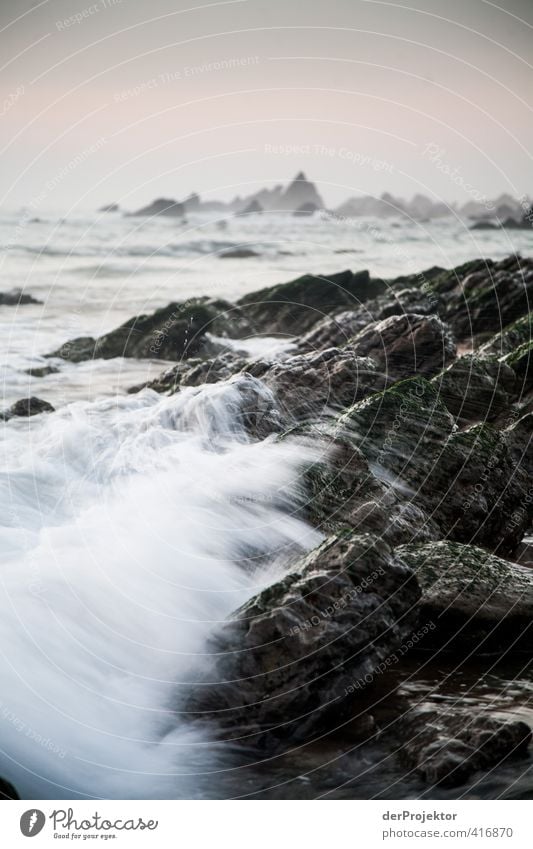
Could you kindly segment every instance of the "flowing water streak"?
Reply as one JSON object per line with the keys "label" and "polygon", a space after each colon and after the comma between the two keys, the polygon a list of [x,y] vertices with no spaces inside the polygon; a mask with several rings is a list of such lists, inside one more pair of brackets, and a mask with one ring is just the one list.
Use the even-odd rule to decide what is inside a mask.
{"label": "flowing water streak", "polygon": [[302,496],[301,469],[311,460],[310,447],[292,441],[252,440],[243,426],[242,409],[254,394],[260,404],[273,404],[268,391],[257,379],[243,378],[162,397],[151,391],[94,403],[76,402],[51,415],[6,424],[2,435],[3,471],[0,481],[3,516],[0,544],[3,555],[0,580],[0,650],[2,654],[0,689],[0,739],[2,772],[25,797],[184,797],[207,794],[197,773],[210,773],[223,763],[206,744],[207,737],[172,714],[189,671],[201,665],[205,635],[221,620],[283,568],[288,556],[316,545],[320,536],[292,512]]}

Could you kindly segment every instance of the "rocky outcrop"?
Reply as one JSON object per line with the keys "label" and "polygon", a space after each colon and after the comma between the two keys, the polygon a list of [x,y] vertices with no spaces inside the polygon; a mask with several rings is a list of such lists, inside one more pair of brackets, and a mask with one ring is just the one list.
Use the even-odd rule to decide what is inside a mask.
{"label": "rocky outcrop", "polygon": [[265,361],[257,360],[246,367],[252,375],[260,378],[272,389],[284,413],[286,421],[294,423],[310,417],[317,418],[341,410],[372,393],[383,389],[388,382],[371,359],[357,356],[353,348],[349,346],[341,349],[334,348],[288,357],[282,360]]}
{"label": "rocky outcrop", "polygon": [[174,217],[183,218],[185,211],[184,205],[173,199],[163,198],[159,198],[146,206],[139,209],[134,212],[128,214],[129,216],[148,217]]}
{"label": "rocky outcrop", "polygon": [[35,298],[28,293],[26,293],[19,289],[14,289],[7,292],[0,292],[0,305],[9,306],[15,306],[31,304],[42,304],[43,302]]}
{"label": "rocky outcrop", "polygon": [[527,443],[524,453],[517,466],[516,447],[518,436],[513,427],[500,431],[486,423],[459,432],[452,416],[431,384],[422,378],[413,378],[401,382],[354,405],[339,418],[338,427],[366,456],[374,472],[427,512],[439,526],[443,535],[457,541],[480,544],[500,553],[514,550],[531,521],[532,509],[530,504],[515,526],[507,519],[526,503],[529,488],[528,471],[531,454],[531,443]]}
{"label": "rocky outcrop", "polygon": [[367,270],[355,274],[349,270],[338,274],[328,275],[305,275],[290,282],[259,291],[245,296],[238,301],[238,306],[242,309],[253,328],[259,333],[273,333],[293,335],[304,333],[326,315],[349,309],[379,294],[385,287],[383,281],[371,279]]}
{"label": "rocky outcrop", "polygon": [[194,298],[181,303],[173,303],[150,314],[137,316],[110,332],[96,339],[83,337],[72,340],[48,356],[61,358],[76,362],[96,358],[130,357],[173,360],[185,359],[196,355],[209,356],[217,353],[221,348],[208,334],[240,336],[248,332],[248,325],[241,311],[225,301],[205,298]]}
{"label": "rocky outcrop", "polygon": [[515,372],[507,363],[492,356],[467,355],[459,358],[443,372],[434,378],[432,382],[445,405],[461,426],[476,422],[492,421],[510,408],[514,400],[517,387],[517,380]]}
{"label": "rocky outcrop", "polygon": [[398,548],[398,554],[415,573],[422,592],[419,608],[422,621],[433,621],[436,627],[425,645],[457,651],[461,649],[468,655],[490,651],[529,650],[533,649],[533,572],[527,568],[497,557],[478,547],[444,541],[422,544],[408,544]]}
{"label": "rocky outcrop", "polygon": [[51,374],[59,373],[59,369],[54,366],[35,366],[28,369],[24,372],[32,377],[40,378],[45,377]]}
{"label": "rocky outcrop", "polygon": [[292,211],[300,209],[304,205],[311,205],[315,209],[320,209],[324,208],[324,203],[314,183],[307,180],[306,176],[303,172],[299,172],[281,195],[279,199],[279,204],[278,209],[283,210]]}
{"label": "rocky outcrop", "polygon": [[424,316],[408,313],[399,316],[395,315],[375,323],[371,323],[351,340],[354,351],[360,355],[372,358],[389,380],[398,380],[416,374],[427,376],[436,374],[456,356],[456,344],[449,329],[437,316]]}
{"label": "rocky outcrop", "polygon": [[5,421],[15,417],[30,417],[45,412],[54,412],[54,407],[49,403],[32,395],[31,397],[19,400],[8,409],[0,413],[0,418]]}
{"label": "rocky outcrop", "polygon": [[111,213],[120,211],[120,206],[116,203],[111,203],[103,206],[99,208],[98,212],[111,212]]}
{"label": "rocky outcrop", "polygon": [[414,770],[426,783],[443,787],[457,787],[465,783],[469,777],[479,770],[485,770],[496,767],[510,757],[519,758],[525,755],[531,740],[531,730],[527,724],[521,721],[506,721],[492,716],[474,715],[465,711],[436,710],[423,706],[411,710],[402,720],[399,732],[402,739],[401,759],[405,766]]}
{"label": "rocky outcrop", "polygon": [[255,198],[240,211],[236,213],[239,216],[247,216],[256,214],[260,214],[264,212],[263,208],[259,202]]}
{"label": "rocky outcrop", "polygon": [[259,256],[259,254],[254,250],[250,248],[238,247],[239,248],[227,249],[218,256],[222,259],[235,259],[250,258]]}
{"label": "rocky outcrop", "polygon": [[533,295],[533,259],[513,256],[499,262],[488,260],[477,260],[443,273],[433,283],[434,290],[443,296],[445,303],[444,313],[440,316],[448,322],[459,340],[468,340],[473,338],[476,343],[483,343],[489,335],[501,332],[503,328],[527,314]]}
{"label": "rocky outcrop", "polygon": [[315,214],[314,213],[319,211],[320,207],[312,202],[306,202],[293,211],[293,216],[298,217],[309,217]]}
{"label": "rocky outcrop", "polygon": [[419,596],[418,586],[410,571],[385,543],[372,536],[352,536],[327,541],[296,566],[291,573],[258,594],[242,607],[213,636],[208,646],[213,667],[197,682],[185,701],[184,708],[190,719],[209,718],[216,722],[221,737],[259,745],[275,745],[277,739],[295,741],[308,739],[348,715],[353,697],[389,655],[410,633],[413,626],[413,611]]}

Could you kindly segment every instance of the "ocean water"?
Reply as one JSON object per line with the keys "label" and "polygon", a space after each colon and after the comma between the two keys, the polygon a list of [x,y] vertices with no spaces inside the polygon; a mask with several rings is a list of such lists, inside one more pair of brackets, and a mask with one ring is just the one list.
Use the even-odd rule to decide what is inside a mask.
{"label": "ocean water", "polygon": [[[180,691],[203,658],[205,635],[242,602],[281,573],[294,556],[317,545],[320,535],[297,516],[304,493],[302,470],[323,448],[294,441],[252,441],[238,422],[243,393],[269,393],[259,381],[243,378],[162,397],[149,390],[127,396],[125,388],[160,372],[165,363],[123,360],[60,364],[59,374],[31,379],[25,369],[50,363],[42,356],[75,336],[100,334],[138,313],[198,294],[229,298],[305,273],[367,268],[374,274],[393,276],[435,265],[451,266],[479,255],[500,258],[514,251],[531,253],[533,233],[472,232],[456,219],[425,223],[359,220],[353,222],[271,216],[220,220],[190,216],[189,221],[135,219],[113,214],[62,216],[51,213],[32,223],[19,213],[3,217],[0,224],[1,291],[19,287],[44,303],[0,308],[3,407],[32,393],[56,405],[56,414],[4,422],[0,438],[0,560],[0,771],[26,798],[119,797],[212,797],[246,795],[248,778],[234,766],[233,755],[180,717]],[[259,256],[245,259],[221,259],[224,249],[250,246]],[[272,344],[257,338],[247,344],[257,352]],[[282,785],[286,778],[282,765],[270,781]],[[296,758],[296,783],[307,766]]]}
{"label": "ocean water", "polygon": [[[325,216],[305,218],[274,214],[229,218],[190,214],[186,223],[178,219],[144,219],[113,213],[69,214],[39,212],[38,220],[23,210],[0,216],[0,292],[19,287],[45,303],[17,308],[0,307],[0,337],[2,341],[1,384],[6,404],[31,393],[49,395],[51,403],[65,401],[111,394],[160,372],[160,365],[127,361],[62,366],[62,375],[30,380],[23,369],[44,363],[41,357],[72,337],[104,333],[136,314],[192,296],[207,295],[233,300],[244,294],[309,272],[328,273],[345,269],[369,269],[372,274],[392,277],[437,265],[449,267],[479,256],[499,259],[516,251],[526,255],[533,251],[533,231],[471,231],[468,222],[452,217],[420,223],[403,218],[382,220],[366,218],[341,219]],[[259,256],[242,259],[221,258],[225,251],[237,247],[252,248]]]}

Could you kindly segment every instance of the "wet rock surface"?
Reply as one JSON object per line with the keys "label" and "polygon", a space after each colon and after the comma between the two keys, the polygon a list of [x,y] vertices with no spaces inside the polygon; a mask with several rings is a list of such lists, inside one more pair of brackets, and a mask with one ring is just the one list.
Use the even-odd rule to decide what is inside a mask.
{"label": "wet rock surface", "polygon": [[406,767],[415,770],[424,781],[431,785],[440,785],[444,787],[456,787],[464,784],[475,771],[494,768],[510,757],[519,758],[525,755],[531,739],[531,730],[526,723],[519,721],[504,721],[491,717],[470,716],[460,711],[451,712],[437,711],[427,708],[420,708],[410,711],[400,724],[400,734],[406,739],[402,749],[402,760]]}
{"label": "wet rock surface", "polygon": [[305,739],[327,726],[328,716],[339,717],[357,686],[364,687],[365,679],[412,632],[413,613],[420,591],[410,571],[385,543],[374,537],[362,535],[329,540],[301,562],[292,572],[251,599],[213,637],[209,650],[217,658],[206,679],[198,681],[185,706],[192,719],[209,716],[232,738],[264,746],[280,738]]}
{"label": "wet rock surface", "polygon": [[45,412],[53,412],[54,408],[51,404],[44,400],[31,395],[31,397],[17,401],[9,408],[1,413],[0,416],[3,420],[8,420],[14,417],[30,417]]}
{"label": "wet rock surface", "polygon": [[0,305],[9,306],[15,306],[31,304],[42,304],[42,302],[31,295],[19,289],[14,289],[7,292],[0,292]]}
{"label": "wet rock surface", "polygon": [[509,650],[531,651],[533,647],[533,571],[495,556],[478,547],[444,541],[399,546],[398,554],[415,573],[422,592],[419,608],[422,620],[432,619],[438,625],[431,637],[441,646],[457,652],[462,645],[468,653]]}

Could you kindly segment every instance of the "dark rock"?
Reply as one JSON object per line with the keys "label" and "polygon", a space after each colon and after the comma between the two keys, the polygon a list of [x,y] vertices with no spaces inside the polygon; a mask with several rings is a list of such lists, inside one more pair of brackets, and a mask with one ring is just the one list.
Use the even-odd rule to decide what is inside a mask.
{"label": "dark rock", "polygon": [[116,203],[111,203],[101,207],[98,211],[101,212],[116,212],[120,211],[120,206]]}
{"label": "dark rock", "polygon": [[17,800],[20,798],[18,794],[13,785],[5,780],[0,778],[0,800]]}
{"label": "dark rock", "polygon": [[240,310],[225,301],[199,298],[179,303],[173,303],[148,315],[136,316],[118,328],[95,340],[90,337],[84,337],[72,340],[48,356],[56,356],[76,362],[94,358],[108,359],[116,357],[159,358],[169,360],[180,360],[197,355],[208,356],[218,353],[222,346],[211,340],[207,334],[240,336],[248,331],[248,326]]}
{"label": "dark rock", "polygon": [[259,202],[254,199],[248,204],[240,211],[236,213],[239,216],[246,216],[255,214],[259,214],[264,212],[263,208]]}
{"label": "dark rock", "polygon": [[357,356],[349,346],[342,349],[334,348],[289,357],[279,361],[257,361],[249,365],[247,370],[253,375],[260,378],[271,388],[279,402],[287,422],[296,422],[303,418],[323,416],[342,409],[374,392],[382,390],[388,383],[371,359]]}
{"label": "dark rock", "polygon": [[308,738],[349,714],[353,695],[411,632],[414,611],[419,595],[418,587],[409,570],[384,542],[369,535],[327,541],[303,560],[293,572],[261,592],[242,607],[213,635],[208,646],[213,668],[196,684],[184,703],[189,719],[214,719],[222,736],[260,744],[269,744],[286,737],[292,742]]}
{"label": "dark rock", "polygon": [[303,203],[303,204],[293,211],[293,216],[300,217],[307,217],[311,216],[320,209],[315,203],[311,202]]}
{"label": "dark rock", "polygon": [[42,304],[42,301],[39,300],[27,293],[23,293],[21,289],[14,289],[7,292],[0,292],[0,305],[10,306],[14,306],[32,304]]}
{"label": "dark rock", "polygon": [[[306,471],[305,476],[309,495],[305,507],[305,516],[316,527],[327,534],[344,532],[349,527],[353,533],[368,533],[379,535],[384,541],[393,546],[413,542],[426,542],[437,539],[442,535],[435,522],[417,505],[403,498],[393,487],[375,477],[361,451],[348,440],[329,431],[327,427],[320,429],[314,427],[309,432],[313,435],[315,448],[318,440],[322,449],[321,455]],[[299,428],[296,433],[305,434],[307,430]]]}
{"label": "dark rock", "polygon": [[315,184],[307,180],[306,175],[300,171],[279,198],[278,203],[278,209],[282,210],[293,211],[298,209],[305,205],[310,204],[317,209],[324,209],[324,202],[317,190]]}
{"label": "dark rock", "polygon": [[47,402],[32,395],[31,397],[17,401],[0,415],[3,420],[8,420],[14,417],[30,417],[45,412],[54,412],[54,407]]}
{"label": "dark rock", "polygon": [[[514,427],[500,431],[488,424],[476,425],[464,431],[457,431],[453,418],[442,402],[435,388],[423,378],[413,378],[401,382],[354,405],[339,418],[339,428],[366,456],[373,472],[424,509],[440,527],[444,536],[461,542],[482,544],[494,551],[506,552],[514,550],[531,521],[532,504],[527,503],[528,483],[528,470],[532,454],[530,441],[521,457],[517,459],[517,444],[523,445],[525,435]],[[513,524],[508,520],[525,502],[528,506],[521,520]]]}
{"label": "dark rock", "polygon": [[391,381],[416,374],[427,376],[437,373],[455,357],[456,345],[449,328],[436,316],[422,316],[408,313],[400,316],[395,315],[372,324],[357,334],[351,341],[354,351],[361,356],[371,357]]}
{"label": "dark rock", "polygon": [[327,276],[315,275],[305,275],[288,283],[281,284],[246,295],[237,302],[249,320],[259,333],[275,333],[297,335],[305,332],[325,315],[353,308],[383,291],[385,287],[385,282],[371,279],[367,271],[356,273],[347,271]]}
{"label": "dark rock", "polygon": [[500,229],[500,225],[492,221],[488,220],[479,220],[473,224],[470,228],[470,230],[495,230]]}
{"label": "dark rock", "polygon": [[60,370],[54,366],[40,366],[38,367],[32,367],[26,370],[25,373],[33,377],[41,378],[47,376],[51,374],[59,373]]}
{"label": "dark rock", "polygon": [[252,249],[246,248],[236,248],[233,249],[226,250],[218,256],[222,259],[243,258],[251,258],[261,255]]}
{"label": "dark rock", "polygon": [[152,217],[156,216],[169,217],[176,217],[183,218],[185,210],[183,204],[173,199],[160,198],[155,200],[150,204],[134,212],[126,214],[129,216],[137,216]]}
{"label": "dark rock", "polygon": [[526,723],[519,721],[506,721],[490,716],[481,716],[459,711],[438,711],[423,706],[411,710],[403,720],[400,733],[404,741],[401,751],[401,758],[406,766],[415,770],[423,780],[432,785],[455,787],[462,785],[475,771],[494,768],[509,758],[525,756],[531,739],[531,730]]}
{"label": "dark rock", "polygon": [[416,575],[422,591],[420,606],[420,621],[433,621],[437,626],[426,639],[427,647],[444,647],[455,651],[463,649],[468,655],[490,651],[529,650],[533,647],[533,572],[529,569],[492,555],[478,547],[445,541],[423,544],[409,544],[399,547],[398,553]]}
{"label": "dark rock", "polygon": [[533,295],[533,258],[524,258],[512,256],[499,262],[488,260],[477,260],[459,267],[443,274],[434,281],[435,290],[444,295],[445,309],[442,316],[451,326],[458,340],[476,339],[485,342],[488,334],[499,333],[505,327],[528,313]]}
{"label": "dark rock", "polygon": [[510,354],[523,345],[533,342],[533,313],[529,313],[506,327],[501,331],[485,342],[479,349],[479,353],[484,355],[489,354],[499,357]]}
{"label": "dark rock", "polygon": [[496,357],[474,355],[465,355],[458,359],[443,372],[432,380],[443,402],[461,425],[476,422],[493,420],[510,408],[515,396],[517,382],[514,370],[504,362],[500,362]]}

